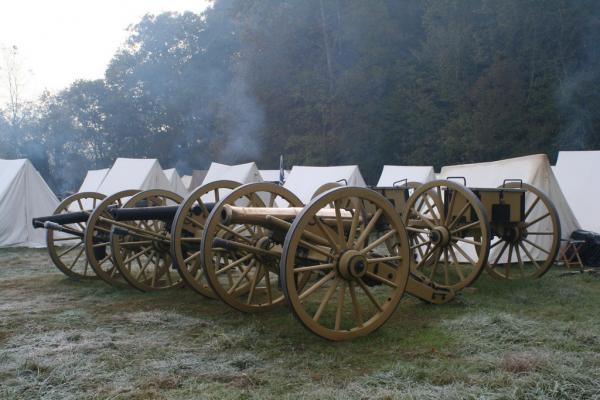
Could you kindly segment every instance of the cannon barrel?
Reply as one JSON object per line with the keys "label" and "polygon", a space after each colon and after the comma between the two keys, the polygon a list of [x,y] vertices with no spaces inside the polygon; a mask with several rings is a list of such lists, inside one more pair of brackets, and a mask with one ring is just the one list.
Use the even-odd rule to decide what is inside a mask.
{"label": "cannon barrel", "polygon": [[115,220],[120,221],[150,220],[155,220],[172,221],[177,211],[178,206],[159,206],[155,207],[144,207],[124,208],[114,209],[109,212]]}
{"label": "cannon barrel", "polygon": [[[173,206],[140,207],[124,208],[117,208],[109,210],[109,212],[113,217],[117,221],[154,220],[159,220],[169,222],[173,221],[179,207],[180,206]],[[202,209],[199,205],[195,205],[190,210],[192,213],[198,215],[202,213]],[[214,206],[214,203],[205,203],[206,208],[210,212]]]}
{"label": "cannon barrel", "polygon": [[[270,226],[273,222],[273,218],[289,222],[293,221],[295,218],[304,208],[300,207],[242,207],[226,205],[222,209],[220,218],[223,225],[238,224],[255,224],[263,226]],[[322,219],[324,223],[331,223],[335,224],[336,212],[334,208],[323,208],[317,212],[317,216]],[[339,213],[344,222],[350,222],[352,218],[352,214],[343,208]]]}
{"label": "cannon barrel", "polygon": [[34,228],[47,228],[53,225],[45,226],[45,222],[50,222],[54,224],[60,225],[64,225],[78,223],[85,223],[88,219],[90,213],[83,211],[77,211],[79,212],[74,212],[34,218],[32,220],[32,224]]}
{"label": "cannon barrel", "polygon": [[[64,225],[72,224],[77,223],[86,223],[91,213],[87,211],[76,211],[60,214],[56,214],[49,216],[37,217],[32,219],[32,224],[34,228],[38,228],[55,229],[53,224]],[[106,210],[110,211],[119,207],[115,205],[110,205]],[[54,223],[49,225],[45,223],[49,222]]]}

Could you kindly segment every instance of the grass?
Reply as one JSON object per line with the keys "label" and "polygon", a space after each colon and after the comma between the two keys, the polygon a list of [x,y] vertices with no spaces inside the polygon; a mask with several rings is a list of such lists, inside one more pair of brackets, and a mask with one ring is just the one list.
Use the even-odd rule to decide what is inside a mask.
{"label": "grass", "polygon": [[473,286],[478,289],[443,306],[431,306],[405,295],[395,315],[376,333],[353,342],[331,343],[319,339],[302,328],[285,308],[263,315],[243,315],[216,301],[204,299],[186,289],[174,292],[148,293],[114,289],[100,282],[81,283],[68,279],[54,268],[43,250],[0,250],[0,399],[108,399],[182,399],[189,398],[240,399],[289,398],[324,399],[423,399],[600,398],[600,278],[590,275],[562,276],[558,267],[536,282],[498,282],[484,274]]}

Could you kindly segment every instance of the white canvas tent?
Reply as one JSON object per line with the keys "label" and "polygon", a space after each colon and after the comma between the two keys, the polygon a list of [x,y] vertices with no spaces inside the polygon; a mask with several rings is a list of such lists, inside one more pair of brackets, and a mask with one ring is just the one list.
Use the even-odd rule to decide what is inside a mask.
{"label": "white canvas tent", "polygon": [[86,175],[83,182],[78,191],[79,192],[97,192],[99,188],[107,174],[109,170],[108,168],[104,169],[94,170],[89,170]]}
{"label": "white canvas tent", "polygon": [[170,168],[172,169],[167,169],[163,171],[165,175],[171,184],[172,188],[171,190],[176,193],[184,197],[188,194],[188,191],[180,176],[175,168]]}
{"label": "white canvas tent", "polygon": [[290,190],[299,197],[302,202],[308,203],[317,189],[322,185],[326,183],[342,181],[341,183],[350,186],[366,187],[366,184],[357,165],[351,165],[349,166],[337,166],[327,167],[305,166],[294,166],[286,179],[284,187]]}
{"label": "white canvas tent", "polygon": [[583,229],[600,233],[600,204],[597,202],[600,197],[600,188],[598,176],[600,169],[600,151],[560,151],[558,157],[557,164],[553,169],[562,190],[579,223]]}
{"label": "white canvas tent", "polygon": [[190,188],[192,181],[192,176],[190,175],[185,175],[181,177],[181,180],[187,190],[189,191],[192,189]]}
{"label": "white canvas tent", "polygon": [[218,180],[229,180],[241,183],[242,184],[256,182],[261,182],[263,181],[259,171],[255,163],[253,162],[243,164],[231,165],[233,166],[212,162],[202,182],[202,186]]}
{"label": "white canvas tent", "polygon": [[409,182],[413,182],[426,183],[435,179],[435,174],[432,166],[404,166],[384,165],[381,175],[377,184],[380,187],[390,187],[399,181],[405,179]]}
{"label": "white canvas tent", "polygon": [[[280,170],[276,169],[278,170],[259,170],[260,173],[263,181],[268,182],[279,182],[280,174]],[[286,179],[290,172],[289,170],[284,170],[284,180]]]}
{"label": "white canvas tent", "polygon": [[159,162],[155,159],[140,159],[118,158],[113,165],[98,189],[99,192],[107,196],[111,195],[119,191],[131,189],[145,190],[154,189],[159,189],[172,190],[172,185],[164,174]]}
{"label": "white canvas tent", "polygon": [[[228,165],[212,162],[201,185],[203,185],[220,180],[229,180],[243,184],[263,181],[259,171],[255,163],[253,162],[235,165]],[[203,200],[209,202],[214,201],[214,193],[210,192],[203,196]],[[231,190],[221,189],[219,192],[221,198],[229,193]]]}
{"label": "white canvas tent", "polygon": [[202,185],[203,181],[207,174],[208,170],[193,170],[190,182],[188,188],[188,190],[192,190]]}
{"label": "white canvas tent", "polygon": [[[490,162],[449,166],[443,167],[440,174],[442,179],[449,177],[465,177],[468,187],[494,188],[502,185],[505,179],[520,179],[525,183],[530,184],[545,193],[553,203],[557,210],[561,224],[561,235],[563,239],[569,237],[572,231],[580,227],[552,171],[548,158],[545,154],[527,156]],[[544,232],[550,230],[550,219],[546,218],[536,225],[536,231]],[[549,247],[545,241],[551,240],[550,236],[536,236],[530,240],[545,248]],[[536,218],[538,213],[542,215],[541,207],[537,207],[531,214],[531,218]],[[527,210],[533,199],[526,198],[525,210]],[[532,255],[537,258],[536,254],[540,255],[541,252],[531,248]],[[500,246],[496,246],[489,258],[493,260],[494,255]]]}
{"label": "white canvas tent", "polygon": [[53,214],[59,202],[57,198],[31,163],[25,159],[16,160],[0,160],[0,247],[18,246],[31,247],[46,247],[46,232],[42,229],[33,229],[31,222],[32,218]]}

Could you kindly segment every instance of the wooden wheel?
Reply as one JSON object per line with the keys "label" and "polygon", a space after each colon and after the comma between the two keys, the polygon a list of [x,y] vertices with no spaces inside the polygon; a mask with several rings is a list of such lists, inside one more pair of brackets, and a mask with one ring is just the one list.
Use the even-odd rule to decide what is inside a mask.
{"label": "wooden wheel", "polygon": [[391,204],[380,194],[366,188],[342,187],[324,193],[312,200],[300,213],[293,223],[286,236],[280,268],[283,290],[288,303],[296,318],[309,330],[320,337],[336,341],[350,339],[368,334],[378,328],[391,316],[404,292],[408,281],[410,265],[410,256],[408,236],[402,222]]}
{"label": "wooden wheel", "polygon": [[427,183],[418,187],[408,201],[403,214],[403,219],[408,231],[413,252],[411,268],[414,272],[444,288],[459,290],[471,284],[480,274],[487,262],[490,240],[489,219],[479,199],[467,188],[455,182],[441,180]]}
{"label": "wooden wheel", "polygon": [[118,287],[127,287],[129,286],[123,278],[114,264],[110,244],[110,235],[113,219],[108,210],[113,207],[121,207],[128,198],[139,192],[139,190],[125,190],[107,197],[98,205],[90,215],[84,234],[85,253],[88,260],[96,275],[111,285]]}
{"label": "wooden wheel", "polygon": [[492,252],[489,259],[494,261],[489,263],[487,270],[493,277],[501,279],[522,279],[539,278],[548,271],[556,259],[560,246],[561,233],[559,217],[557,211],[552,202],[543,192],[528,184],[517,182],[510,182],[500,187],[509,188],[521,188],[526,190],[525,201],[525,212],[523,221],[496,232],[496,237],[491,246]]}
{"label": "wooden wheel", "polygon": [[[82,280],[90,280],[98,278],[93,269],[89,266],[89,262],[83,253],[85,250],[83,235],[87,222],[64,225],[64,226],[81,234],[77,235],[61,232],[57,232],[51,229],[47,229],[47,247],[51,258],[56,267],[63,273],[71,278]],[[93,192],[81,192],[65,198],[58,206],[54,212],[54,215],[63,214],[82,211],[90,213],[105,196],[99,193]]]}
{"label": "wooden wheel", "polygon": [[[183,283],[180,276],[172,269],[172,260],[170,254],[170,231],[172,220],[164,221],[150,218],[122,221],[114,224],[110,237],[111,247],[113,260],[120,273],[127,282],[135,288],[145,292],[181,287]],[[181,203],[182,197],[174,192],[158,189],[154,189],[141,192],[133,196],[123,205],[121,209],[134,208],[145,208],[150,209],[154,207],[173,206]]]}
{"label": "wooden wheel", "polygon": [[288,190],[273,183],[255,183],[241,186],[217,203],[208,217],[202,237],[201,246],[202,264],[208,283],[219,298],[232,307],[244,312],[252,312],[268,310],[282,303],[283,299],[278,282],[278,266],[281,253],[281,246],[287,227],[272,230],[255,223],[223,224],[221,220],[222,212],[227,205],[261,208],[268,207],[287,206],[302,207],[302,202]]}
{"label": "wooden wheel", "polygon": [[345,186],[338,182],[329,182],[322,185],[316,189],[311,198],[311,200],[315,198],[319,195],[329,190],[340,187]]}
{"label": "wooden wheel", "polygon": [[200,251],[200,244],[203,228],[214,203],[208,203],[203,199],[207,193],[212,193],[212,198],[218,201],[234,188],[241,186],[238,182],[223,180],[213,182],[195,189],[181,203],[176,214],[171,230],[171,256],[178,272],[187,285],[201,295],[211,298],[216,298],[214,293],[207,282],[201,266]]}
{"label": "wooden wheel", "polygon": [[412,196],[417,189],[424,184],[421,183],[416,181],[410,181],[405,184],[406,185],[402,185],[399,187],[404,187],[408,188],[409,194],[409,196]]}

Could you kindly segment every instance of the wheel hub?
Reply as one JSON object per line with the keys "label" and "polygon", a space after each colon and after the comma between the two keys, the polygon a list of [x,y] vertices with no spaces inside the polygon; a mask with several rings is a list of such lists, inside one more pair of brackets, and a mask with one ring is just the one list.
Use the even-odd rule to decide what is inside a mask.
{"label": "wheel hub", "polygon": [[338,261],[337,266],[338,272],[344,279],[349,280],[360,278],[366,274],[367,270],[367,258],[359,252],[355,250],[349,250],[342,254]]}
{"label": "wheel hub", "polygon": [[517,243],[526,238],[527,236],[527,231],[525,227],[521,225],[515,225],[508,227],[504,228],[501,236],[504,241],[511,243]]}
{"label": "wheel hub", "polygon": [[450,241],[450,233],[445,226],[437,226],[429,232],[428,236],[431,241],[434,245],[447,246]]}
{"label": "wheel hub", "polygon": [[[159,253],[168,253],[170,248],[168,243],[158,240],[152,240],[152,245],[154,249],[155,250]],[[169,235],[164,232],[162,233],[166,235],[164,236],[168,236]]]}

